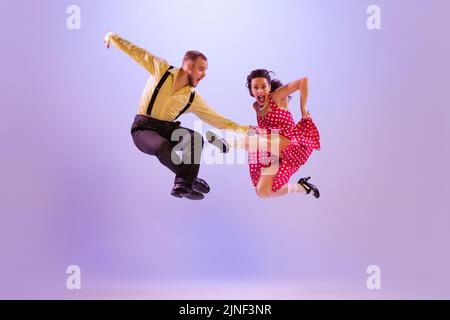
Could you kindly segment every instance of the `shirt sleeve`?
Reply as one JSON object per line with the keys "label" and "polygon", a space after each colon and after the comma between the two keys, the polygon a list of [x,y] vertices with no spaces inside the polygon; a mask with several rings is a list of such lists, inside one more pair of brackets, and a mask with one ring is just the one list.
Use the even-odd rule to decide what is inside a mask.
{"label": "shirt sleeve", "polygon": [[200,95],[196,92],[196,96],[192,105],[190,111],[196,115],[202,120],[212,126],[219,129],[225,129],[235,131],[246,135],[250,128],[250,126],[246,126],[240,125],[226,118],[212,109]]}
{"label": "shirt sleeve", "polygon": [[138,63],[143,67],[150,73],[154,75],[161,70],[166,70],[169,66],[168,62],[165,60],[155,56],[146,50],[135,45],[128,41],[113,33],[110,38],[111,43],[119,49],[124,52]]}

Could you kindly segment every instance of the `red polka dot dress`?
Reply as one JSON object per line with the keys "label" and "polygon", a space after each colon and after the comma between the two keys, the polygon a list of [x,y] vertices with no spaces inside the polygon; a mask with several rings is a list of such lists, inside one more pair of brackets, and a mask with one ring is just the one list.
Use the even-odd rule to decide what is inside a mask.
{"label": "red polka dot dress", "polygon": [[[296,124],[289,110],[278,107],[274,101],[270,98],[269,102],[271,110],[263,117],[258,115],[257,119],[258,125],[256,129],[257,134],[273,134],[277,133],[289,139],[290,143],[281,153],[279,161],[279,167],[272,185],[272,191],[275,192],[283,186],[288,183],[292,175],[307,161],[313,150],[320,150],[320,139],[319,132],[311,117],[302,120]],[[274,161],[274,159],[269,151],[265,150],[257,150],[248,152],[250,175],[255,188],[261,175],[261,170],[270,166]]]}

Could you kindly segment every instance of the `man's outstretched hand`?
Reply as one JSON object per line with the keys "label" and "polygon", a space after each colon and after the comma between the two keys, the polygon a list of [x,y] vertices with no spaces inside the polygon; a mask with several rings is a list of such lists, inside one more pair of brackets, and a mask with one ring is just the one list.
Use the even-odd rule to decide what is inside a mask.
{"label": "man's outstretched hand", "polygon": [[106,46],[107,49],[109,49],[111,41],[111,34],[112,36],[113,32],[109,31],[104,38],[104,42]]}

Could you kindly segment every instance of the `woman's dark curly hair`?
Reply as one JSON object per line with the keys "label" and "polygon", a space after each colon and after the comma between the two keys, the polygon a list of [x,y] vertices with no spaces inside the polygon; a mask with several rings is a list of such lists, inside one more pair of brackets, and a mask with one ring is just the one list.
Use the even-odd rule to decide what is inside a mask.
{"label": "woman's dark curly hair", "polygon": [[[251,96],[254,97],[253,93],[252,95],[251,83],[254,78],[266,78],[271,87],[271,92],[273,92],[284,85],[280,80],[271,78],[271,74],[275,77],[275,73],[271,71],[269,71],[265,69],[256,69],[251,72],[247,77],[247,81],[246,85],[248,89]],[[291,96],[287,97],[290,101],[291,97]]]}

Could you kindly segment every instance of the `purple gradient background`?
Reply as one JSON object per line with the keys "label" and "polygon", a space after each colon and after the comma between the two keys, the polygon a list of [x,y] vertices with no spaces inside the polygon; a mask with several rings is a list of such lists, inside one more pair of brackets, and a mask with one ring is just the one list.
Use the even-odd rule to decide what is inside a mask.
{"label": "purple gradient background", "polygon": [[[449,133],[448,87],[450,47],[448,22],[449,2],[435,0],[253,1],[20,1],[0,1],[2,40],[1,60],[1,152],[0,298],[35,298],[252,299],[353,298],[357,299],[450,298]],[[312,175],[323,196],[317,201],[309,197],[293,196],[265,201],[257,198],[251,186],[246,165],[202,165],[200,176],[208,180],[213,190],[203,202],[176,200],[169,195],[173,177],[156,160],[137,151],[128,131],[148,74],[116,48],[105,50],[102,40],[108,28],[177,65],[186,49],[198,49],[209,56],[209,75],[197,89],[216,110],[241,123],[255,123],[251,100],[244,85],[247,72],[260,66],[273,70],[285,82],[307,74],[311,82],[309,107],[321,133],[322,151],[316,152],[295,177]],[[382,31],[369,31],[366,27],[366,9],[371,3],[382,7]],[[66,290],[66,266],[78,264],[82,271],[82,291]],[[382,269],[382,290],[372,292],[366,288],[366,268],[373,263]],[[82,30],[66,29],[66,9],[71,3],[81,6]],[[290,106],[296,119],[300,118],[298,94]],[[195,117],[189,115],[182,118],[184,124],[192,127]]]}

